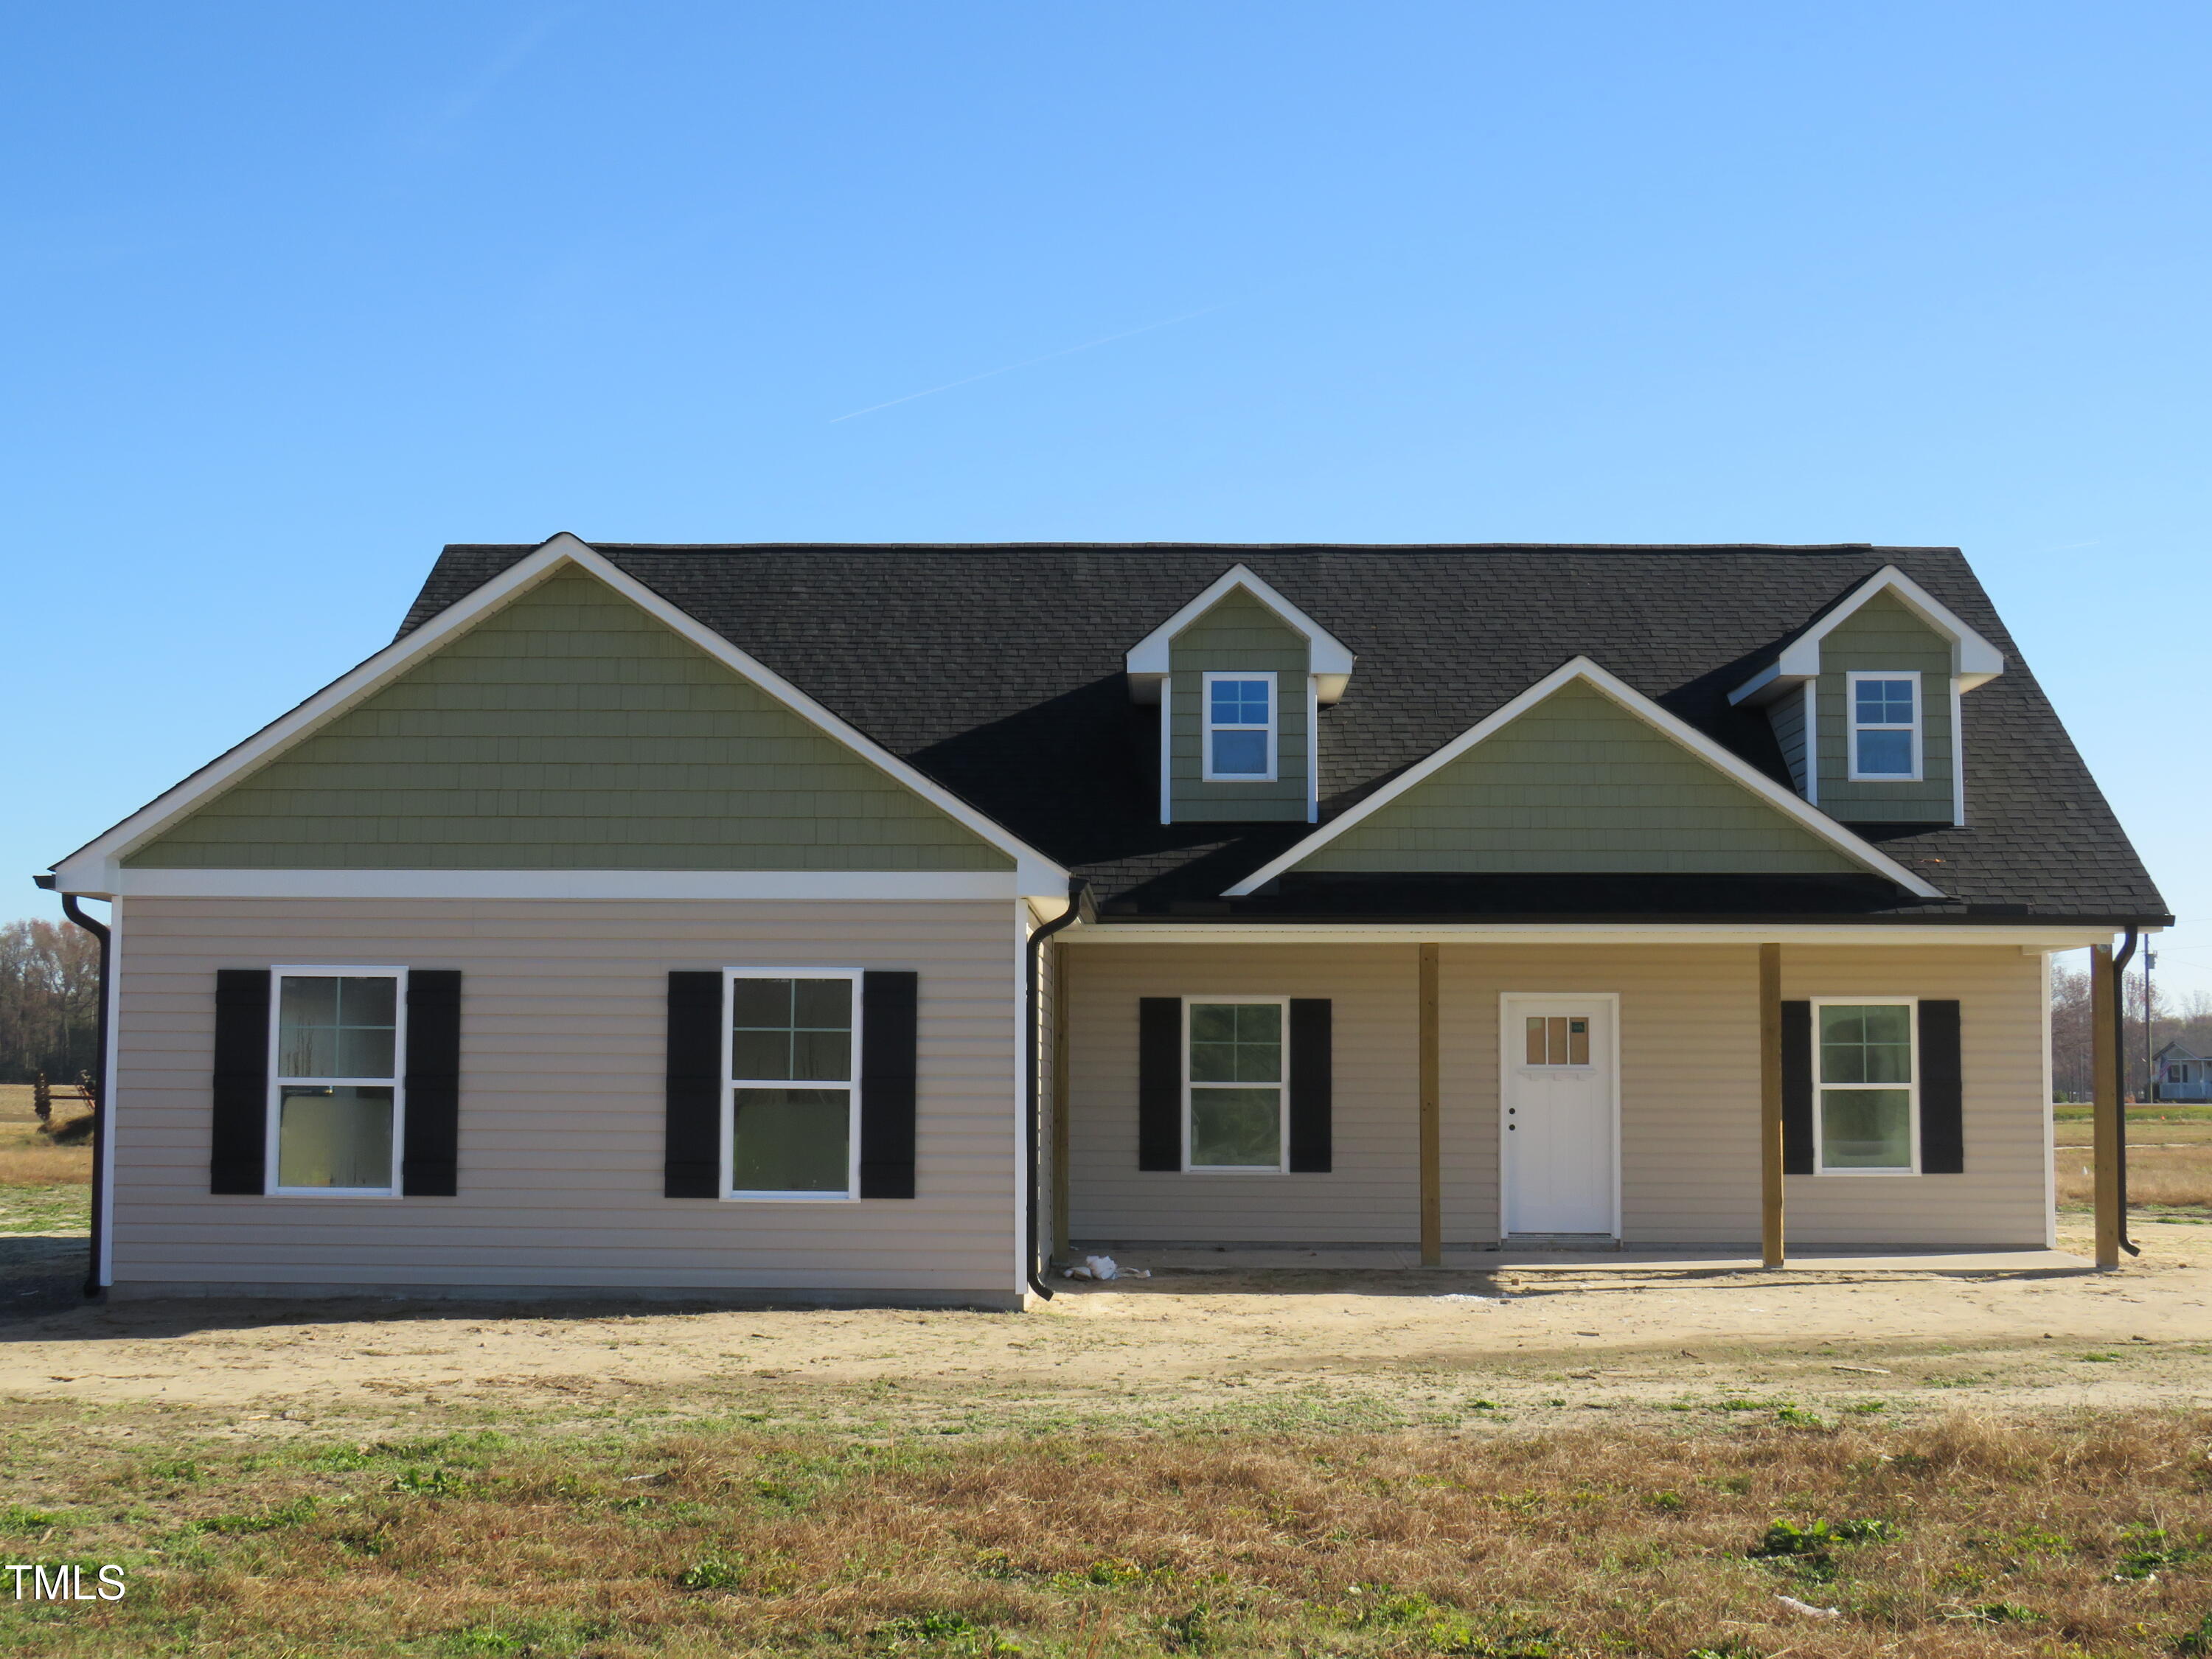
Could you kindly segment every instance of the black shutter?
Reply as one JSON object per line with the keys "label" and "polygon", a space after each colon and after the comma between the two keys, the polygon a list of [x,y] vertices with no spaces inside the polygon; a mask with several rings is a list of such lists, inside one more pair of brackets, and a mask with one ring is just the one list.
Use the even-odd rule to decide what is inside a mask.
{"label": "black shutter", "polygon": [[1923,1174],[1963,1173],[1963,1087],[1960,1041],[1960,1003],[1954,1000],[1923,1000],[1918,1005],[1921,1168]]}
{"label": "black shutter", "polygon": [[264,1190],[269,1073],[270,971],[258,969],[223,969],[216,973],[210,1191],[220,1194],[262,1194]]}
{"label": "black shutter", "polygon": [[1182,1170],[1182,1006],[1180,998],[1139,998],[1138,1168],[1146,1171],[1178,1171]]}
{"label": "black shutter", "polygon": [[1289,1114],[1289,1169],[1291,1172],[1328,1173],[1332,1168],[1333,1047],[1331,1001],[1326,999],[1294,999],[1291,1000],[1288,1059]]}
{"label": "black shutter", "polygon": [[461,973],[457,969],[411,969],[408,975],[404,1118],[401,1191],[407,1196],[456,1196],[460,1038]]}
{"label": "black shutter", "polygon": [[672,970],[668,975],[664,1192],[670,1198],[717,1198],[720,1185],[721,1025],[723,1018],[723,974],[710,970]]}
{"label": "black shutter", "polygon": [[1815,1173],[1813,1072],[1813,1034],[1810,1001],[1786,1000],[1781,1004],[1784,1170],[1790,1175]]}
{"label": "black shutter", "polygon": [[904,970],[869,970],[862,975],[861,1006],[860,1196],[865,1199],[913,1199],[915,1195],[918,973]]}

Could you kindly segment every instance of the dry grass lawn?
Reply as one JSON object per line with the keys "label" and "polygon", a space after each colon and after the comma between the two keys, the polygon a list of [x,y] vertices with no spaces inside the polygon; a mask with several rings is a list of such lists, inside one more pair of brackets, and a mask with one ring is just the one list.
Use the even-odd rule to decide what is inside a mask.
{"label": "dry grass lawn", "polygon": [[[2130,1115],[2128,1170],[2130,1207],[2198,1212],[2212,1218],[2212,1108],[2181,1107],[2131,1109]],[[2057,1186],[2062,1207],[2087,1207],[2094,1203],[2094,1174],[2090,1164],[2091,1127],[2085,1114],[2063,1116],[2056,1126]]]}
{"label": "dry grass lawn", "polygon": [[80,1440],[22,1419],[9,1441],[15,1556],[123,1563],[137,1589],[120,1603],[4,1610],[13,1652],[621,1656],[768,1654],[1535,1656],[1826,1656],[2162,1655],[2206,1651],[2212,1583],[2212,1415],[2159,1413],[2026,1426],[1960,1416],[1916,1426],[1702,1423],[1670,1432],[1571,1426],[1520,1436],[1224,1430],[1206,1435],[994,1437],[954,1445],[908,1435],[776,1432],[726,1419],[590,1436],[491,1431],[372,1442],[302,1437],[276,1449],[209,1438],[185,1425]]}

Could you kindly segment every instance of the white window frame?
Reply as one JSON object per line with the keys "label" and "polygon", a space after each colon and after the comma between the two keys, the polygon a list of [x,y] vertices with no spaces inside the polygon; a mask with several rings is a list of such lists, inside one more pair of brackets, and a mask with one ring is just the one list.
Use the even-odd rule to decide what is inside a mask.
{"label": "white window frame", "polygon": [[[393,1199],[404,1196],[401,1174],[404,1149],[408,969],[402,967],[348,964],[343,965],[276,965],[270,969],[264,1138],[264,1195],[337,1199]],[[393,1074],[390,1078],[285,1077],[280,1074],[282,990],[285,979],[297,977],[390,978],[395,981]],[[380,1188],[285,1187],[279,1184],[281,1164],[281,1100],[286,1085],[320,1087],[390,1087],[392,1094],[392,1165],[389,1183]]]}
{"label": "white window frame", "polygon": [[[1811,998],[1814,1152],[1817,1176],[1893,1178],[1921,1176],[1921,1127],[1920,1048],[1917,996],[1888,996],[1860,994]],[[1911,1060],[1910,1084],[1829,1084],[1824,1079],[1820,1012],[1826,1006],[1903,1006],[1908,1010],[1908,1032]],[[1908,1145],[1911,1167],[1880,1168],[1831,1168],[1825,1165],[1824,1096],[1828,1089],[1853,1091],[1893,1091],[1903,1086],[1909,1090]]]}
{"label": "white window frame", "polygon": [[[863,969],[814,965],[799,967],[726,967],[723,971],[720,1023],[720,1190],[725,1201],[762,1203],[852,1203],[859,1201]],[[823,1079],[740,1079],[732,1077],[734,1039],[732,986],[738,980],[845,980],[850,982],[852,1021],[848,1080],[842,1084]],[[848,1091],[847,1187],[842,1193],[740,1190],[734,1187],[734,1096],[738,1088],[787,1089],[843,1088]]]}
{"label": "white window frame", "polygon": [[[1233,994],[1210,994],[1183,996],[1180,1043],[1182,1164],[1184,1173],[1238,1176],[1272,1176],[1289,1173],[1291,1037],[1289,1009],[1291,1000],[1287,995]],[[1191,1076],[1191,1007],[1197,1005],[1278,1006],[1281,1012],[1281,1075],[1275,1086],[1279,1092],[1278,1162],[1276,1165],[1196,1165],[1192,1159],[1192,1109],[1194,1089],[1263,1085],[1194,1084]]]}
{"label": "white window frame", "polygon": [[[1924,696],[1919,672],[1905,670],[1881,671],[1847,671],[1845,677],[1846,781],[1852,782],[1882,783],[1920,782],[1923,780],[1923,728],[1924,722]],[[1862,681],[1905,682],[1911,687],[1912,713],[1909,723],[1861,722],[1857,717],[1856,689]],[[1856,738],[1862,731],[1900,731],[1909,732],[1911,759],[1910,773],[1865,773],[1859,770]]]}
{"label": "white window frame", "polygon": [[[1279,769],[1279,738],[1281,689],[1275,671],[1208,671],[1202,673],[1199,718],[1201,747],[1201,781],[1209,783],[1272,783],[1277,781]],[[1212,688],[1219,681],[1241,682],[1264,681],[1267,686],[1268,718],[1264,726],[1244,723],[1216,724],[1212,718]],[[1239,732],[1265,731],[1267,763],[1264,773],[1220,774],[1214,770],[1212,737],[1216,731]]]}

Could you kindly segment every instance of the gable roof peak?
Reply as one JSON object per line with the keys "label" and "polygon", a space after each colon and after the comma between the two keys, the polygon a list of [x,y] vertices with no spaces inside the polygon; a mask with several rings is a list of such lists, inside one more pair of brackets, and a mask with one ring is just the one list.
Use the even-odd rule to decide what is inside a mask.
{"label": "gable roof peak", "polygon": [[1159,684],[1170,671],[1171,648],[1174,639],[1232,592],[1243,590],[1309,642],[1309,672],[1316,678],[1316,700],[1324,704],[1334,703],[1343,694],[1354,665],[1355,653],[1242,562],[1234,565],[1129,649],[1124,659],[1133,695],[1139,702],[1157,702]]}
{"label": "gable roof peak", "polygon": [[1834,630],[1878,596],[1888,593],[1950,644],[1954,674],[1961,691],[1972,690],[2003,673],[2006,664],[2002,652],[1894,564],[1887,564],[1852,590],[1788,642],[1767,665],[1729,694],[1730,704],[1764,703],[1820,675],[1821,643]]}

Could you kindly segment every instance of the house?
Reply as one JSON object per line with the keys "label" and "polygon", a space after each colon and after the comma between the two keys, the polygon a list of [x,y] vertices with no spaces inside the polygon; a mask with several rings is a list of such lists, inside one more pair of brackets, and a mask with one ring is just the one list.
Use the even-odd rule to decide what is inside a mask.
{"label": "house", "polygon": [[1520,1243],[1811,1247],[2044,1247],[2054,1237],[2045,983],[2051,954],[2170,922],[2163,902],[1965,561],[1955,550],[1840,546],[598,545],[563,534],[538,546],[448,546],[391,645],[54,867],[46,885],[112,902],[97,1279],[118,1294],[580,1291],[1020,1306],[1048,1256],[1085,1246],[1400,1247],[1437,1262]]}
{"label": "house", "polygon": [[2153,1057],[2152,1100],[2174,1102],[2212,1102],[2212,1058],[2198,1054],[2177,1041],[2161,1047]]}

